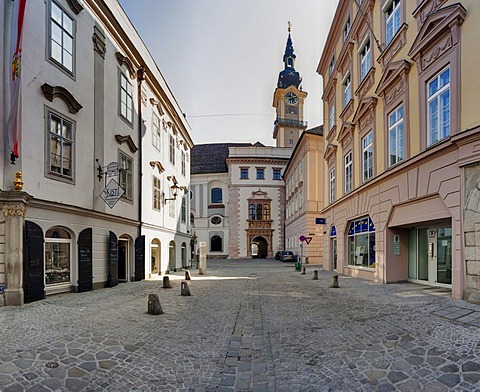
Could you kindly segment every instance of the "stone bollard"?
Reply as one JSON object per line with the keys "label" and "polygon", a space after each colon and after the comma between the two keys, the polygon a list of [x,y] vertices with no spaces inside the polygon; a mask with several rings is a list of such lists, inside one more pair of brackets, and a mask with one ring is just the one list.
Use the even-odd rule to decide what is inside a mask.
{"label": "stone bollard", "polygon": [[181,282],[181,296],[191,296],[191,295],[188,284],[187,282]]}
{"label": "stone bollard", "polygon": [[158,294],[149,294],[148,297],[148,306],[147,310],[149,314],[155,315],[159,315],[164,313],[159,300]]}
{"label": "stone bollard", "polygon": [[313,272],[313,276],[312,280],[318,280],[318,270],[314,270]]}
{"label": "stone bollard", "polygon": [[202,268],[200,266],[199,271],[199,275],[205,275],[205,274]]}
{"label": "stone bollard", "polygon": [[185,280],[191,280],[190,270],[189,272],[189,270],[185,270]]}
{"label": "stone bollard", "polygon": [[168,276],[164,276],[163,279],[163,288],[172,288],[170,281]]}
{"label": "stone bollard", "polygon": [[338,275],[334,275],[333,277],[332,275],[332,285],[329,287],[334,288],[339,288],[338,279]]}
{"label": "stone bollard", "polygon": [[306,273],[306,267],[302,267],[302,270],[301,275],[305,275]]}

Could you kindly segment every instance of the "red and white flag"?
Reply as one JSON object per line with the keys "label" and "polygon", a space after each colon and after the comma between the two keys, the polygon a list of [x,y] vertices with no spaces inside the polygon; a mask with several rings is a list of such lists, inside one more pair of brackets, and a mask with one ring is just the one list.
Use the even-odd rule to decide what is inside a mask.
{"label": "red and white flag", "polygon": [[11,163],[14,164],[16,159],[19,158],[19,140],[21,136],[21,77],[22,55],[22,36],[24,19],[26,4],[26,0],[14,0],[14,7],[12,19],[11,46],[10,96],[10,103],[11,105],[8,119],[7,128],[9,147],[11,151]]}

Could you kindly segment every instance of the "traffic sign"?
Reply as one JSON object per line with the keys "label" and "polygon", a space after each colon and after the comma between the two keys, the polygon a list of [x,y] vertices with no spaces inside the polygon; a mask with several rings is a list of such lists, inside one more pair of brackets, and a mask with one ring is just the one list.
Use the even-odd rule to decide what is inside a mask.
{"label": "traffic sign", "polygon": [[299,239],[301,242],[305,242],[306,238],[304,235],[300,235]]}
{"label": "traffic sign", "polygon": [[125,191],[124,190],[118,183],[115,179],[111,179],[104,189],[101,193],[100,196],[110,208],[113,208]]}
{"label": "traffic sign", "polygon": [[308,244],[306,245],[310,244],[311,241],[313,237],[305,237],[305,242]]}

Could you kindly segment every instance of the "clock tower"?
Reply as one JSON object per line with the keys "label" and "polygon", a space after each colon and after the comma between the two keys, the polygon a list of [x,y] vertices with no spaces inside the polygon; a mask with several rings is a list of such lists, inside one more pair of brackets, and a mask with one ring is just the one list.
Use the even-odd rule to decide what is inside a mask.
{"label": "clock tower", "polygon": [[276,147],[289,147],[294,148],[302,132],[306,130],[307,124],[303,119],[304,100],[308,94],[302,90],[301,83],[302,79],[299,73],[294,69],[296,56],[294,52],[291,36],[291,27],[289,22],[285,53],[283,57],[284,69],[279,74],[277,85],[274,94],[273,105],[276,109],[276,119],[274,123],[273,137],[276,141]]}

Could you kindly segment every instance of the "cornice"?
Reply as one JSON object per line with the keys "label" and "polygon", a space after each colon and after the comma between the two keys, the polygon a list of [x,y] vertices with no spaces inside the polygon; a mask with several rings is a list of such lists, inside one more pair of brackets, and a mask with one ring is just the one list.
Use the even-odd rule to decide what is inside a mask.
{"label": "cornice", "polygon": [[73,12],[77,15],[85,8],[77,1],[79,0],[66,0],[69,6]]}

